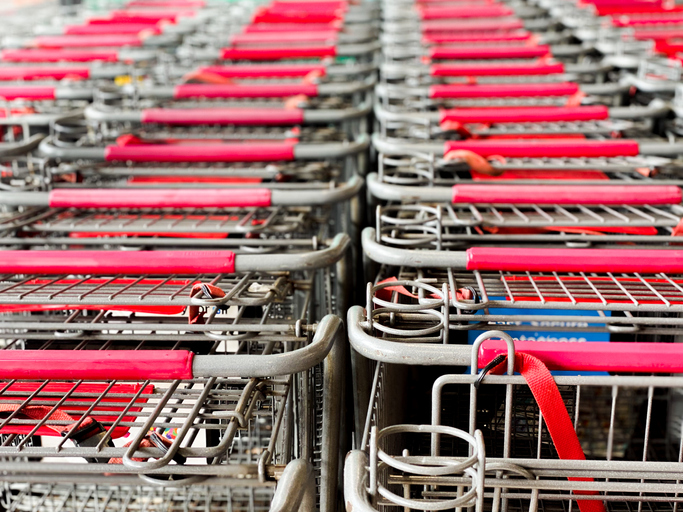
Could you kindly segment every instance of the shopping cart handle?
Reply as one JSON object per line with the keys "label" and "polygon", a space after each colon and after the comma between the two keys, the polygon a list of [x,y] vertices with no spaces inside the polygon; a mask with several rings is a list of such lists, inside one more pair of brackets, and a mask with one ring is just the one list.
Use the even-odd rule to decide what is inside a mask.
{"label": "shopping cart handle", "polygon": [[650,14],[641,15],[635,14],[629,14],[612,17],[612,24],[617,27],[627,27],[641,25],[658,25],[683,22],[683,12],[673,12],[674,13]]}
{"label": "shopping cart handle", "polygon": [[[243,33],[269,33],[267,32],[280,33],[297,32],[302,30],[302,24],[294,22],[289,23],[285,22],[283,23],[263,23],[247,25],[243,29]],[[306,23],[305,27],[308,30],[331,30],[340,31],[343,27],[341,20],[336,20],[332,22],[316,23]]]}
{"label": "shopping cart handle", "polygon": [[678,186],[643,186],[617,185],[613,186],[603,185],[502,185],[461,184],[453,186],[452,203],[457,204],[471,203],[484,204],[560,204],[609,205],[680,204],[683,198],[681,190]]}
{"label": "shopping cart handle", "polygon": [[433,59],[524,59],[542,57],[550,55],[550,47],[546,45],[539,45],[535,46],[527,45],[505,45],[501,46],[485,45],[478,46],[476,45],[454,45],[452,46],[438,46],[434,47],[429,50],[429,57]]}
{"label": "shopping cart handle", "polygon": [[516,158],[569,158],[580,157],[589,158],[604,157],[637,156],[639,152],[639,145],[637,141],[624,139],[600,140],[562,139],[552,139],[495,140],[474,140],[452,141],[444,143],[444,154],[457,150],[464,150],[471,151],[484,157],[497,156]]}
{"label": "shopping cart handle", "polygon": [[562,82],[558,83],[503,84],[485,84],[481,85],[457,84],[438,85],[430,86],[429,91],[429,97],[433,99],[484,98],[527,97],[547,97],[570,96],[578,92],[579,88],[578,84],[571,82]]}
{"label": "shopping cart handle", "polygon": [[60,80],[66,77],[72,77],[82,79],[86,79],[90,77],[90,70],[88,67],[64,66],[6,66],[0,68],[0,80],[30,80],[51,79]]}
{"label": "shopping cart handle", "polygon": [[423,34],[439,32],[449,32],[453,33],[462,32],[487,32],[505,30],[523,29],[524,25],[523,21],[517,18],[507,18],[505,19],[493,19],[489,20],[485,19],[462,20],[428,21],[423,22],[421,27]]}
{"label": "shopping cart handle", "polygon": [[491,18],[509,16],[515,13],[511,8],[499,4],[486,5],[488,4],[465,4],[467,5],[443,6],[431,6],[419,8],[418,12],[422,20],[452,19],[455,18]]}
{"label": "shopping cart handle", "polygon": [[282,47],[278,46],[268,47],[246,48],[224,48],[220,50],[220,58],[226,60],[277,60],[295,58],[318,58],[335,57],[337,54],[336,46],[332,45],[311,45],[309,46],[296,46]]}
{"label": "shopping cart handle", "polygon": [[166,7],[201,8],[206,7],[207,4],[205,0],[131,0],[126,3],[126,8],[147,7]]}
{"label": "shopping cart handle", "polygon": [[157,35],[161,33],[161,29],[157,26],[148,24],[132,23],[120,23],[104,25],[100,24],[90,25],[69,25],[64,27],[63,34],[72,36],[79,35],[81,36],[88,35],[121,34],[138,34],[143,31],[147,33]]}
{"label": "shopping cart handle", "polygon": [[242,162],[265,161],[290,161],[295,159],[294,149],[295,144],[286,142],[278,143],[264,143],[209,144],[199,145],[144,145],[118,146],[106,146],[104,153],[104,160],[109,161],[155,162]]}
{"label": "shopping cart handle", "polygon": [[257,12],[252,19],[252,24],[275,23],[287,23],[310,24],[331,23],[342,19],[341,12],[309,12],[303,10],[277,12],[267,11]]}
{"label": "shopping cart handle", "polygon": [[211,208],[246,207],[263,207],[271,205],[271,190],[264,188],[212,189],[105,189],[54,189],[49,192],[49,206],[55,208]]}
{"label": "shopping cart handle", "polygon": [[250,65],[246,64],[244,65],[207,66],[197,69],[197,73],[206,73],[228,78],[247,78],[270,77],[303,77],[312,73],[316,73],[325,74],[327,68],[323,65],[313,64],[272,64]]}
{"label": "shopping cart handle", "polygon": [[466,251],[466,269],[482,271],[543,272],[592,272],[617,274],[622,273],[683,273],[683,250],[596,249],[559,249],[474,247]]}
{"label": "shopping cart handle", "polygon": [[[670,373],[683,373],[683,345],[675,343],[603,342],[590,342],[574,343],[523,341],[515,340],[515,351],[532,355],[542,361],[550,370],[579,371],[622,372]],[[502,340],[491,339],[484,342],[479,349],[478,366],[482,368],[500,354],[507,354],[506,342]]]}
{"label": "shopping cart handle", "polygon": [[257,32],[236,34],[230,37],[230,45],[233,46],[257,44],[270,43],[278,43],[285,44],[311,42],[335,42],[338,38],[339,32],[334,30],[318,31],[303,30],[298,32],[282,33]]}
{"label": "shopping cart handle", "polygon": [[142,110],[141,115],[141,123],[161,123],[181,125],[187,125],[226,124],[242,126],[265,125],[292,125],[302,123],[304,119],[303,109],[251,108],[176,109],[155,108]]}
{"label": "shopping cart handle", "polygon": [[72,50],[50,49],[21,49],[11,50],[3,50],[0,56],[0,60],[8,62],[54,62],[61,61],[84,62],[96,61],[117,62],[119,59],[117,50]]}
{"label": "shopping cart handle", "polygon": [[142,40],[138,34],[122,34],[114,35],[103,34],[101,35],[74,35],[52,36],[41,36],[34,38],[31,42],[30,46],[48,49],[53,48],[64,48],[66,47],[73,48],[109,47],[132,46],[141,46]]}
{"label": "shopping cart handle", "polygon": [[112,20],[131,22],[151,22],[172,21],[176,21],[180,18],[185,17],[196,17],[197,11],[190,8],[179,8],[177,9],[146,9],[134,10],[130,9],[120,10],[112,10],[107,17]]}
{"label": "shopping cart handle", "polygon": [[508,64],[504,63],[490,64],[433,64],[430,68],[430,75],[435,77],[444,76],[458,77],[461,76],[495,76],[542,75],[559,74],[564,73],[564,65],[561,63],[551,63],[533,62],[531,63],[516,63]]}
{"label": "shopping cart handle", "polygon": [[659,40],[674,39],[683,38],[683,29],[667,29],[655,30],[642,29],[633,31],[633,37],[637,40]]}
{"label": "shopping cart handle", "polygon": [[479,123],[521,123],[583,121],[602,120],[609,118],[609,111],[607,107],[598,105],[597,106],[561,107],[509,107],[487,108],[459,108],[442,110],[440,122]]}
{"label": "shopping cart handle", "polygon": [[428,34],[422,37],[423,44],[429,45],[433,44],[456,43],[493,42],[500,42],[527,41],[531,39],[532,35],[530,32],[523,30],[513,32],[478,33],[442,34]]}
{"label": "shopping cart handle", "polygon": [[265,98],[269,97],[280,98],[302,95],[312,97],[318,96],[318,88],[316,84],[296,83],[281,83],[279,84],[181,84],[174,87],[173,94],[173,99],[204,98]]}
{"label": "shopping cart handle", "polygon": [[50,250],[42,251],[19,250],[7,252],[0,261],[0,273],[11,274],[32,274],[69,275],[73,274],[84,275],[168,275],[176,274],[187,275],[229,273],[235,273],[235,253],[225,250],[203,251],[144,251],[123,253],[115,251],[58,251]]}
{"label": "shopping cart handle", "polygon": [[56,96],[56,88],[49,86],[0,86],[0,98],[9,101],[20,99],[29,100],[54,100]]}

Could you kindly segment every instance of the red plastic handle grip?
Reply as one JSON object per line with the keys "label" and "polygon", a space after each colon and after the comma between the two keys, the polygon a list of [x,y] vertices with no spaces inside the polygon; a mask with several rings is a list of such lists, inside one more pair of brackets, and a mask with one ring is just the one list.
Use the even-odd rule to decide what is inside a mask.
{"label": "red plastic handle grip", "polygon": [[634,38],[638,40],[662,40],[679,38],[683,38],[683,29],[673,29],[653,30],[641,29],[639,30],[634,30],[633,33]]}
{"label": "red plastic handle grip", "polygon": [[227,78],[247,78],[270,77],[303,77],[314,72],[324,74],[327,68],[323,65],[311,64],[262,64],[260,65],[240,65],[218,66],[208,66],[202,67],[197,70],[200,73],[208,73]]}
{"label": "red plastic handle grip", "polygon": [[639,147],[637,141],[631,140],[599,140],[561,139],[488,140],[467,140],[446,142],[444,154],[454,150],[468,150],[485,157],[500,155],[504,157],[556,158],[577,157],[602,157],[635,156],[639,155]]}
{"label": "red plastic handle grip", "polygon": [[302,47],[298,46],[284,47],[277,47],[241,48],[225,48],[221,50],[221,58],[225,60],[277,60],[295,58],[318,58],[335,57],[337,53],[335,46],[327,45],[321,45],[317,46],[308,46]]}
{"label": "red plastic handle grip", "polygon": [[139,351],[127,350],[3,350],[0,354],[0,379],[61,380],[134,380],[138,381],[157,380],[193,379],[192,364],[194,353],[183,350],[172,351],[166,350],[156,350],[148,353],[154,360],[144,357]]}
{"label": "red plastic handle grip", "polygon": [[217,189],[87,189],[54,189],[49,194],[49,206],[56,208],[160,208],[164,207],[183,208],[262,207],[271,205],[271,190],[262,188],[228,189]]}
{"label": "red plastic handle grip", "polygon": [[452,202],[456,204],[469,203],[487,203],[500,204],[504,203],[521,204],[577,204],[596,205],[603,204],[607,205],[680,204],[683,198],[680,187],[674,186],[648,186],[564,185],[504,185],[460,184],[453,186]]}
{"label": "red plastic handle grip", "polygon": [[423,37],[423,43],[428,44],[461,43],[488,42],[503,42],[526,41],[532,37],[531,32],[523,31],[497,32],[489,32],[457,34],[428,34]]}
{"label": "red plastic handle grip", "polygon": [[109,18],[120,21],[125,20],[129,22],[146,21],[157,21],[170,20],[175,21],[181,17],[195,17],[197,10],[189,8],[167,9],[163,9],[115,10],[110,12]]}
{"label": "red plastic handle grip", "polygon": [[88,35],[125,34],[138,34],[143,31],[150,34],[157,34],[161,33],[161,28],[148,24],[120,23],[121,24],[97,25],[71,25],[64,28],[64,35],[77,35],[84,36]]}
{"label": "red plastic handle grip", "polygon": [[[302,24],[298,23],[261,23],[244,26],[243,31],[245,33],[266,33],[275,32],[279,33],[298,32],[302,30]],[[307,23],[304,27],[308,30],[324,31],[331,30],[340,31],[343,25],[342,23],[335,21],[336,22],[322,23]]]}
{"label": "red plastic handle grip", "polygon": [[[683,373],[683,345],[675,343],[651,343],[599,342],[577,343],[555,342],[515,341],[515,351],[529,354],[543,361],[549,370],[626,372],[669,373]],[[478,361],[479,368],[483,368],[498,355],[507,353],[505,341],[492,339],[485,342],[480,346]]]}
{"label": "red plastic handle grip", "polygon": [[523,29],[525,24],[519,19],[514,18],[498,19],[489,20],[485,19],[479,20],[459,20],[437,21],[424,21],[421,27],[423,34],[443,32],[449,33],[464,32],[484,32]]}
{"label": "red plastic handle grip", "polygon": [[564,65],[561,63],[532,63],[524,63],[502,64],[491,65],[487,64],[433,64],[430,69],[431,76],[449,76],[453,77],[462,76],[492,76],[547,75],[564,73]]}
{"label": "red plastic handle grip", "polygon": [[173,274],[192,275],[204,273],[235,273],[235,254],[231,251],[222,250],[206,251],[144,251],[123,253],[116,251],[40,251],[18,250],[6,252],[0,262],[0,272],[12,274],[30,274],[35,273],[46,274],[113,275],[169,275]]}
{"label": "red plastic handle grip", "polygon": [[572,82],[563,82],[561,83],[519,84],[487,84],[481,85],[457,84],[439,85],[431,86],[429,92],[429,97],[434,99],[443,98],[491,98],[514,97],[529,97],[570,96],[578,92],[579,88],[577,84]]}
{"label": "red plastic handle grip", "polygon": [[144,7],[175,7],[194,8],[205,7],[207,3],[203,0],[167,0],[163,1],[159,0],[131,0],[126,5],[127,8]]}
{"label": "red plastic handle grip", "polygon": [[101,61],[114,62],[118,61],[118,52],[114,50],[88,50],[34,49],[18,49],[14,50],[2,50],[1,57],[2,61],[17,62],[52,62],[65,61],[80,62]]}
{"label": "red plastic handle grip", "polygon": [[50,86],[0,86],[0,98],[9,101],[18,99],[33,100],[51,100],[55,99],[55,88]]}
{"label": "red plastic handle grip", "polygon": [[27,66],[13,66],[9,67],[0,67],[0,80],[28,80],[51,79],[60,80],[66,77],[75,77],[83,79],[87,79],[90,75],[90,70],[86,67],[40,66],[33,67]]}
{"label": "red plastic handle grip", "polygon": [[266,11],[255,14],[251,22],[255,24],[266,23],[290,23],[311,24],[330,23],[341,19],[340,13],[332,12],[308,12],[304,11],[282,12],[274,12]]}
{"label": "red plastic handle grip", "polygon": [[467,250],[467,270],[528,272],[558,272],[635,273],[683,273],[683,251],[677,250],[583,249],[498,248],[488,247],[475,247]]}
{"label": "red plastic handle grip", "polygon": [[302,109],[246,108],[218,108],[196,109],[173,109],[156,108],[142,110],[141,123],[160,123],[186,125],[227,124],[243,126],[266,125],[289,125],[302,123],[304,119],[304,113]]}
{"label": "red plastic handle grip", "polygon": [[317,96],[318,90],[316,84],[296,83],[283,83],[279,84],[251,84],[247,85],[233,84],[183,84],[179,85],[174,88],[174,99],[197,98],[197,97],[212,98],[242,98],[289,97],[299,95],[305,95],[311,97]]}
{"label": "red plastic handle grip", "polygon": [[264,33],[245,33],[233,35],[230,39],[231,45],[236,46],[250,45],[267,43],[271,44],[275,43],[334,42],[338,39],[339,32],[334,30],[320,31],[304,31],[297,32],[277,33],[262,32]]}
{"label": "red plastic handle grip", "polygon": [[242,162],[294,160],[294,145],[289,143],[245,143],[241,144],[186,145],[150,145],[108,146],[105,150],[105,161],[159,162]]}
{"label": "red plastic handle grip", "polygon": [[612,18],[612,25],[619,27],[624,27],[642,25],[656,25],[674,23],[679,23],[683,22],[683,13],[679,12],[674,12],[672,13],[660,14],[628,15],[620,16]]}
{"label": "red plastic handle grip", "polygon": [[36,37],[31,45],[40,48],[63,48],[67,47],[78,48],[103,47],[141,46],[142,42],[141,38],[136,34],[105,34],[96,36],[82,35],[44,36]]}
{"label": "red plastic handle grip", "polygon": [[452,121],[463,123],[519,123],[603,120],[609,118],[609,111],[607,107],[598,105],[597,106],[561,107],[530,107],[472,108],[451,109],[441,110],[441,122]]}
{"label": "red plastic handle grip", "polygon": [[506,6],[498,4],[489,5],[485,4],[469,4],[467,5],[443,6],[432,6],[420,8],[420,16],[422,20],[450,19],[455,18],[493,18],[513,15],[514,11]]}
{"label": "red plastic handle grip", "polygon": [[528,46],[523,45],[515,46],[503,46],[483,45],[479,46],[475,45],[470,46],[462,45],[455,46],[444,46],[432,48],[429,53],[432,59],[518,59],[544,57],[550,54],[550,49],[548,45]]}

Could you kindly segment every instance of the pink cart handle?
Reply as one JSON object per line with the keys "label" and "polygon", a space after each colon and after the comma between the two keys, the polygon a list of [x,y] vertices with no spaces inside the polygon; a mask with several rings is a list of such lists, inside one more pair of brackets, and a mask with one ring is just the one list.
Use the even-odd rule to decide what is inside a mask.
{"label": "pink cart handle", "polygon": [[501,204],[505,203],[518,204],[562,204],[607,205],[680,204],[683,198],[680,187],[674,186],[641,186],[617,185],[613,186],[599,185],[502,185],[461,184],[453,186],[452,202],[456,204],[469,203]]}
{"label": "pink cart handle", "polygon": [[199,8],[204,7],[207,5],[205,0],[166,0],[162,1],[158,0],[131,0],[126,5],[127,8],[145,7],[171,7],[194,8]]}
{"label": "pink cart handle", "polygon": [[519,84],[486,84],[480,85],[458,84],[436,85],[429,88],[429,97],[434,99],[443,98],[493,98],[516,97],[545,97],[570,96],[577,93],[580,90],[578,84],[571,82],[563,82],[559,83]]}
{"label": "pink cart handle", "polygon": [[[539,359],[551,370],[618,372],[676,373],[683,372],[683,345],[675,343],[662,343],[588,342],[579,343],[520,341],[515,340],[515,352],[530,354]],[[507,353],[506,343],[502,340],[486,340],[480,347],[478,361],[479,368],[483,368],[498,355]]]}
{"label": "pink cart handle", "polygon": [[491,65],[487,64],[435,64],[431,66],[430,71],[431,76],[449,76],[453,77],[464,76],[498,76],[541,75],[559,74],[564,73],[564,65],[561,63],[537,63],[524,63],[502,64]]}
{"label": "pink cart handle", "polygon": [[[298,32],[302,30],[302,25],[299,23],[261,23],[244,26],[243,31],[245,33],[277,33]],[[324,31],[331,30],[340,31],[343,26],[343,24],[337,21],[333,22],[325,23],[306,23],[305,27],[307,30]]]}
{"label": "pink cart handle", "polygon": [[198,13],[196,9],[181,8],[177,9],[163,9],[115,10],[110,12],[109,17],[115,20],[130,22],[147,21],[157,22],[165,20],[177,21],[178,18],[185,17],[194,17]]}
{"label": "pink cart handle", "polygon": [[231,36],[230,43],[233,46],[240,46],[269,43],[290,43],[333,42],[338,39],[339,32],[334,30],[320,31],[304,31],[287,33],[244,33]]}
{"label": "pink cart handle", "polygon": [[542,57],[550,55],[550,47],[546,45],[530,46],[523,45],[513,46],[473,45],[469,46],[463,45],[458,45],[454,46],[444,46],[432,48],[429,53],[431,59],[521,59]]}
{"label": "pink cart handle", "polygon": [[580,106],[578,107],[523,107],[477,108],[445,109],[441,111],[441,122],[452,121],[463,123],[519,123],[542,122],[557,122],[603,120],[609,118],[609,109],[604,106]]}
{"label": "pink cart handle", "polygon": [[24,380],[108,380],[133,380],[137,381],[189,379],[193,379],[192,364],[194,353],[183,350],[156,350],[152,352],[145,352],[129,350],[3,350],[0,354],[0,379],[7,380],[13,379]]}
{"label": "pink cart handle", "polygon": [[559,249],[473,247],[467,250],[467,270],[491,271],[534,272],[558,272],[635,273],[683,273],[683,251],[679,250],[588,249]]}
{"label": "pink cart handle", "polygon": [[226,144],[174,145],[148,145],[108,146],[105,150],[105,161],[160,162],[227,162],[286,161],[294,160],[294,143],[246,143]]}
{"label": "pink cart handle", "polygon": [[616,16],[612,18],[612,25],[619,27],[625,27],[641,25],[656,25],[674,23],[679,23],[683,22],[683,12],[672,12],[674,13],[660,14],[632,15]]}
{"label": "pink cart handle", "polygon": [[160,123],[184,125],[227,124],[243,126],[266,125],[291,125],[303,123],[304,113],[302,109],[248,108],[217,108],[195,109],[176,109],[155,108],[142,110],[141,123]]}
{"label": "pink cart handle", "polygon": [[444,32],[450,33],[465,32],[485,32],[524,29],[524,24],[520,19],[514,18],[495,20],[489,20],[485,19],[481,20],[446,20],[426,21],[422,23],[422,34]]}
{"label": "pink cart handle", "polygon": [[653,30],[641,29],[639,30],[634,30],[633,33],[634,38],[638,40],[663,40],[670,39],[683,38],[683,29],[673,29]]}
{"label": "pink cart handle", "polygon": [[115,50],[77,50],[45,49],[17,49],[15,50],[3,50],[1,54],[1,60],[9,62],[52,62],[65,61],[80,62],[101,61],[114,62],[118,61],[118,52]]}
{"label": "pink cart handle", "polygon": [[175,274],[188,275],[224,273],[235,273],[235,253],[226,250],[188,251],[144,251],[123,253],[116,251],[54,251],[50,250],[44,251],[18,250],[7,252],[0,261],[0,273],[11,274],[37,274],[120,275],[168,275]]}
{"label": "pink cart handle", "polygon": [[493,18],[514,15],[514,11],[508,7],[498,4],[489,5],[485,4],[468,4],[466,5],[444,6],[434,6],[422,7],[420,10],[420,16],[422,20],[452,19],[455,18]]}
{"label": "pink cart handle", "polygon": [[316,46],[296,46],[282,47],[278,46],[251,48],[247,49],[243,48],[225,48],[221,50],[221,59],[228,60],[278,60],[294,58],[318,58],[335,57],[337,53],[335,45],[318,45]]}
{"label": "pink cart handle", "polygon": [[473,140],[453,141],[445,143],[444,154],[456,150],[464,150],[471,151],[484,157],[499,156],[515,158],[551,158],[638,156],[639,152],[638,142],[634,140],[599,140],[561,139],[552,139],[495,140]]}
{"label": "pink cart handle", "polygon": [[424,36],[422,40],[424,44],[464,43],[489,42],[503,42],[526,41],[532,37],[532,33],[522,30],[520,31],[483,33],[447,34],[429,34]]}
{"label": "pink cart handle", "polygon": [[130,23],[120,23],[118,24],[110,24],[106,25],[102,24],[86,25],[71,25],[64,28],[64,35],[78,35],[83,36],[87,35],[124,34],[138,34],[143,31],[152,34],[157,34],[161,33],[161,29],[157,26],[148,24]]}
{"label": "pink cart handle", "polygon": [[339,13],[331,12],[307,12],[302,10],[291,12],[272,12],[268,11],[256,13],[252,19],[252,23],[256,24],[267,23],[291,23],[310,24],[331,23],[341,19]]}
{"label": "pink cart handle", "polygon": [[104,34],[100,35],[73,35],[51,36],[39,36],[34,39],[31,46],[42,48],[63,48],[67,47],[76,48],[107,47],[136,46],[141,46],[142,42],[141,38],[136,34]]}
{"label": "pink cart handle", "polygon": [[50,86],[0,86],[0,98],[8,101],[20,99],[31,100],[55,100],[55,88]]}
{"label": "pink cart handle", "polygon": [[262,207],[271,205],[271,193],[270,189],[246,188],[244,189],[69,189],[54,189],[49,194],[49,206],[55,208],[164,208],[168,207],[179,208],[215,208],[242,207]]}
{"label": "pink cart handle", "polygon": [[86,67],[40,66],[13,66],[9,67],[0,67],[0,80],[30,80],[51,79],[60,80],[66,77],[75,77],[83,79],[87,79],[90,75],[90,69]]}
{"label": "pink cart handle", "polygon": [[208,73],[227,78],[238,78],[279,77],[304,77],[314,72],[318,73],[325,74],[327,68],[323,65],[311,64],[263,64],[259,65],[238,65],[216,66],[208,66],[202,67],[197,70],[198,73]]}
{"label": "pink cart handle", "polygon": [[278,84],[183,84],[175,86],[174,91],[174,99],[180,99],[204,97],[205,98],[263,98],[268,97],[281,98],[302,95],[313,97],[318,96],[318,90],[317,85],[313,84],[299,83],[282,83]]}

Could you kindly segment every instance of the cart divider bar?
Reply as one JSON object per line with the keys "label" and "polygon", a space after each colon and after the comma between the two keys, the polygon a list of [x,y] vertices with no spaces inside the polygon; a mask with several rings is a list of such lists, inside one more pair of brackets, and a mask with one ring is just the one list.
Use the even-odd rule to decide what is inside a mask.
{"label": "cart divider bar", "polygon": [[554,122],[604,120],[609,118],[609,110],[606,106],[599,105],[595,106],[559,107],[510,107],[488,108],[459,108],[442,110],[440,122],[481,123],[509,123]]}
{"label": "cart divider bar", "polygon": [[183,84],[175,86],[173,92],[173,99],[179,99],[196,98],[200,97],[207,98],[251,98],[274,97],[287,97],[301,95],[312,97],[318,96],[318,88],[316,84],[297,83],[295,84],[250,84],[246,85],[234,84]]}
{"label": "cart divider bar", "polygon": [[501,185],[459,184],[453,186],[452,203],[457,204],[465,203],[506,204],[560,204],[609,205],[680,204],[683,198],[681,190],[678,186],[655,186],[647,187],[623,185],[611,186],[589,185]]}
{"label": "cart divider bar", "polygon": [[435,99],[444,98],[448,99],[483,98],[526,97],[545,97],[572,96],[580,91],[578,84],[571,82],[562,82],[558,83],[539,83],[517,84],[485,84],[481,85],[459,84],[435,85],[429,87],[428,94],[430,98]]}
{"label": "cart divider bar", "polygon": [[552,139],[494,140],[475,140],[449,141],[444,144],[444,155],[452,151],[461,150],[471,151],[483,157],[497,156],[517,158],[551,158],[598,157],[639,156],[639,145],[637,141],[624,139],[620,140],[589,140],[556,138]]}
{"label": "cart divider bar", "polygon": [[283,125],[298,124],[304,122],[304,110],[297,108],[288,109],[284,108],[208,108],[186,109],[154,108],[141,110],[141,123],[163,123],[185,125],[226,124],[245,126],[262,125]]}

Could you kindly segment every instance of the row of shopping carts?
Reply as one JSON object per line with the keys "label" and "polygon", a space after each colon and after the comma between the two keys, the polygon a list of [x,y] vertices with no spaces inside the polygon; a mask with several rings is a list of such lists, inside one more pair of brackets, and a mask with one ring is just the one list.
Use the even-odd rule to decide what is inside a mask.
{"label": "row of shopping carts", "polygon": [[351,430],[344,415],[346,338],[341,316],[349,308],[362,213],[358,197],[368,163],[368,129],[377,60],[377,6],[334,0],[221,1],[217,0],[131,0],[96,12],[79,5],[20,11],[8,20],[0,51],[0,95],[2,99],[0,169],[0,509],[15,511],[254,511],[335,510],[341,501],[340,474],[342,449]]}
{"label": "row of shopping carts", "polygon": [[683,8],[656,0],[387,0],[382,2],[380,80],[376,89],[374,146],[379,168],[368,176],[370,226],[361,233],[369,283],[362,304],[349,309],[347,326],[352,347],[355,413],[354,446],[344,464],[346,511],[411,510],[676,511],[683,500],[683,380],[680,376],[683,290],[681,238],[681,56],[683,36]]}

